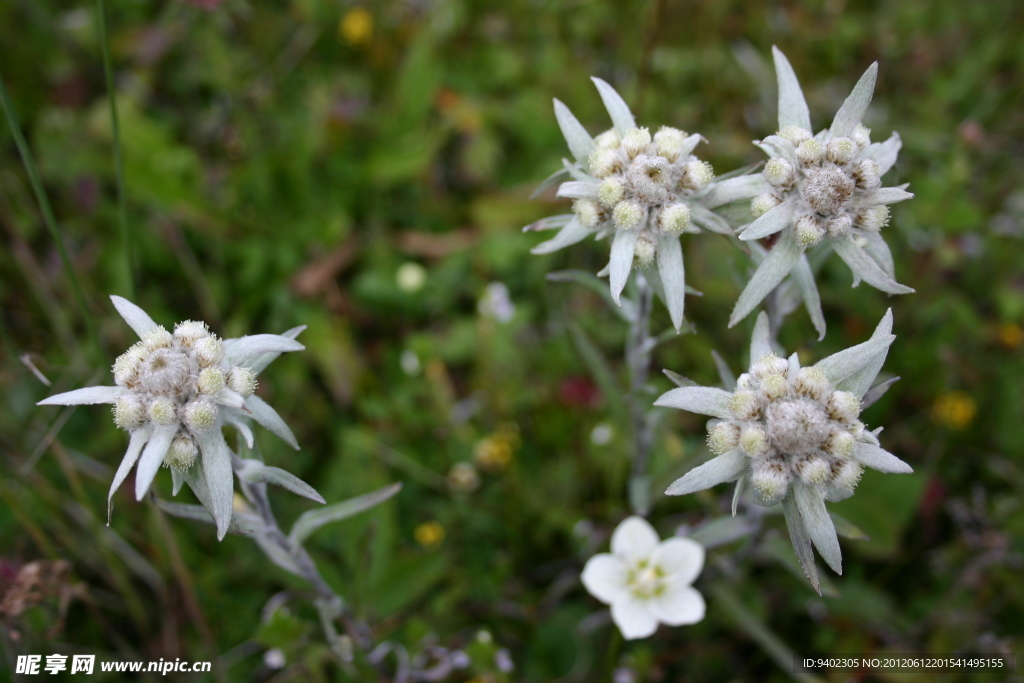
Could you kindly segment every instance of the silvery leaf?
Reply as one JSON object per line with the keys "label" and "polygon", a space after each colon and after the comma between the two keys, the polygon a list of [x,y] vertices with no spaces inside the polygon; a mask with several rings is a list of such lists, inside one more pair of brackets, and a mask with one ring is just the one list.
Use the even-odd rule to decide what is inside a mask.
{"label": "silvery leaf", "polygon": [[709,488],[721,483],[733,481],[745,472],[749,466],[749,459],[742,450],[737,448],[713,459],[695,468],[669,486],[665,495],[685,495]]}
{"label": "silvery leaf", "polygon": [[860,247],[853,240],[850,236],[840,238],[833,238],[828,240],[829,244],[856,275],[875,288],[891,294],[902,294],[913,293],[915,290],[898,283],[888,276],[875,261]]}
{"label": "silvery leaf", "polygon": [[805,254],[802,254],[792,272],[793,279],[799,290],[805,307],[819,336],[818,341],[824,340],[826,332],[826,324],[821,306],[820,298],[812,270]]}
{"label": "silvery leaf", "polygon": [[900,135],[894,131],[889,139],[881,143],[871,143],[862,155],[865,158],[873,160],[878,164],[880,176],[885,175],[892,167],[895,163],[902,145]]}
{"label": "silvery leaf", "polygon": [[280,335],[266,334],[244,336],[230,340],[232,344],[225,344],[224,359],[228,366],[242,365],[261,356],[266,353],[277,353],[293,351],[300,351],[306,349],[303,345],[296,341]]}
{"label": "silvery leaf", "polygon": [[857,442],[853,452],[852,457],[863,465],[884,473],[912,473],[913,469],[906,463],[884,449],[869,443]]}
{"label": "silvery leaf", "polygon": [[770,325],[767,313],[762,311],[758,314],[752,335],[750,347],[750,364],[752,365],[764,357],[773,353],[770,341]]}
{"label": "silvery leaf", "polygon": [[180,426],[176,423],[172,425],[162,425],[156,426],[150,439],[141,454],[136,472],[136,484],[135,491],[137,500],[141,500],[148,491],[156,474],[161,466],[172,441]]}
{"label": "silvery leaf", "polygon": [[246,405],[255,421],[279,437],[298,451],[299,446],[291,430],[274,409],[255,394],[244,400]]}
{"label": "silvery leaf", "polygon": [[574,216],[570,221],[566,223],[554,237],[537,245],[531,249],[531,254],[547,254],[577,243],[581,241],[591,234],[591,230],[585,227]]}
{"label": "silvery leaf", "polygon": [[559,99],[554,99],[554,110],[560,128],[570,150],[577,161],[586,166],[590,155],[595,149],[594,141],[585,129],[567,107]]}
{"label": "silvery leaf", "polygon": [[592,80],[597,88],[604,104],[617,131],[623,136],[631,130],[637,127],[633,116],[628,106],[618,93],[606,82],[599,78],[593,77]]}
{"label": "silvery leaf", "polygon": [[816,592],[821,596],[821,588],[813,553],[811,540],[805,527],[804,523],[793,494],[785,496],[782,503],[785,519],[793,546],[804,572]]}
{"label": "silvery leaf", "polygon": [[782,236],[759,266],[741,294],[730,317],[729,327],[733,326],[748,315],[785,277],[793,269],[803,251],[790,230],[783,232]]}
{"label": "silvery leaf", "polygon": [[108,525],[109,525],[112,512],[112,499],[114,494],[123,482],[138,459],[143,447],[153,434],[153,426],[147,425],[137,428],[131,432],[129,446],[117,470],[108,494]]}
{"label": "silvery leaf", "polygon": [[760,239],[776,233],[793,223],[793,203],[785,202],[768,211],[748,226],[739,234],[739,238],[744,241]]}
{"label": "silvery leaf", "polygon": [[772,50],[773,54],[778,85],[778,117],[780,130],[790,125],[797,126],[812,131],[808,107],[796,76],[788,60],[778,48],[773,46]]}
{"label": "silvery leaf", "polygon": [[556,194],[558,198],[569,198],[574,199],[587,198],[592,199],[598,197],[598,187],[594,182],[580,181],[569,181],[561,184]]}
{"label": "silvery leaf", "polygon": [[[853,392],[859,399],[867,392],[883,365],[889,348],[888,343],[860,368],[845,378],[836,382],[837,389]],[[889,308],[873,333],[870,340],[876,341],[888,338],[892,336],[893,315]]]}
{"label": "silvery leaf", "polygon": [[111,300],[116,309],[125,321],[136,333],[141,338],[158,327],[148,314],[140,308],[126,299],[115,295],[110,295]]}
{"label": "silvery leaf", "polygon": [[839,543],[833,523],[826,509],[825,502],[816,489],[798,482],[794,486],[794,496],[808,535],[824,561],[838,574],[842,575],[842,561]]}
{"label": "silvery leaf", "polygon": [[107,404],[115,403],[117,399],[128,390],[118,386],[111,387],[107,386],[95,386],[82,388],[51,396],[38,402],[37,405],[84,405]]}
{"label": "silvery leaf", "polygon": [[233,497],[233,475],[231,455],[223,436],[219,430],[211,430],[197,435],[202,454],[201,463],[210,496],[209,509],[216,522],[218,540],[222,540],[226,533],[232,517]]}
{"label": "silvery leaf", "polygon": [[731,414],[728,406],[732,394],[722,389],[711,387],[694,386],[696,387],[682,387],[670,390],[657,399],[654,405],[658,406],[675,408],[704,415],[726,419],[731,419]]}
{"label": "silvery leaf", "polygon": [[266,466],[262,462],[252,459],[244,459],[238,474],[241,479],[249,483],[268,483],[279,486],[299,495],[322,504],[326,503],[321,495],[312,487],[297,477],[279,468]]}
{"label": "silvery leaf", "polygon": [[711,355],[718,371],[724,388],[730,392],[734,391],[736,384],[736,379],[728,365],[717,351],[712,350]]}
{"label": "silvery leaf", "polygon": [[870,104],[875,86],[878,68],[877,61],[869,67],[855,86],[853,90],[836,115],[829,131],[829,138],[848,136],[852,134],[857,124],[861,122]]}
{"label": "silvery leaf", "polygon": [[660,235],[658,239],[657,261],[660,278],[663,286],[664,300],[669,311],[673,325],[677,333],[681,330],[684,319],[685,289],[685,272],[680,239],[674,235]]}
{"label": "silvery leaf", "polygon": [[293,543],[300,545],[315,531],[326,524],[343,520],[369,509],[389,499],[401,490],[402,484],[398,482],[384,487],[376,491],[319,509],[305,512],[296,521],[289,534],[289,538]]}
{"label": "silvery leaf", "polygon": [[640,230],[617,230],[611,248],[611,253],[609,262],[610,290],[613,299],[617,305],[621,305],[620,300],[621,293],[625,286],[633,265],[635,244],[640,234]]}
{"label": "silvery leaf", "polygon": [[[865,369],[873,366],[879,354],[884,354],[895,339],[893,334],[880,334],[876,328],[877,336],[873,336],[867,341],[827,357],[818,362],[815,367],[823,371],[831,383],[839,385],[848,378]],[[880,324],[880,328],[887,324],[891,327],[891,308]]]}
{"label": "silvery leaf", "polygon": [[731,236],[733,232],[726,220],[703,205],[698,202],[693,201],[686,203],[691,213],[691,220],[702,229],[712,232]]}
{"label": "silvery leaf", "polygon": [[868,390],[861,399],[861,409],[862,411],[877,402],[900,377],[893,377],[882,382]]}
{"label": "silvery leaf", "polygon": [[700,200],[705,207],[712,209],[722,205],[751,198],[767,191],[770,187],[761,173],[730,178],[726,180],[716,180],[705,195]]}

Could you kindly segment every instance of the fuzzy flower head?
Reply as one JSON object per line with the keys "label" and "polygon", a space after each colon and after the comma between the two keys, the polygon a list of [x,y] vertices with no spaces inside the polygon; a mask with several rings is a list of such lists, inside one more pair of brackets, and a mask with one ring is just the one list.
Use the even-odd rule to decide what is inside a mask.
{"label": "fuzzy flower head", "polygon": [[767,314],[760,313],[751,344],[751,366],[741,375],[732,391],[702,387],[680,387],[661,396],[655,404],[705,414],[716,418],[709,427],[708,445],[717,456],[670,485],[668,495],[684,495],[728,481],[738,481],[734,506],[747,486],[755,503],[770,506],[782,502],[796,550],[814,587],[819,588],[809,547],[803,548],[799,539],[810,539],[831,568],[841,574],[841,557],[836,533],[823,503],[851,497],[865,466],[885,472],[904,473],[912,471],[908,465],[881,448],[875,431],[868,431],[859,418],[862,409],[888,388],[886,383],[874,394],[867,392],[880,369],[892,342],[892,315],[888,311],[869,341],[831,356],[813,366],[801,368],[795,353],[786,360],[774,354],[770,345]]}
{"label": "fuzzy flower head", "polygon": [[697,623],[705,617],[705,603],[701,594],[691,585],[703,568],[706,550],[698,543],[688,538],[673,538],[661,541],[652,526],[640,516],[626,518],[616,529],[611,540],[611,553],[596,554],[586,563],[581,579],[588,591],[599,600],[611,606],[612,617],[625,639],[647,638],[655,632],[659,623],[675,626]]}
{"label": "fuzzy flower head", "polygon": [[617,302],[633,267],[658,267],[672,321],[678,331],[683,322],[684,270],[679,237],[682,233],[695,233],[704,229],[731,235],[729,225],[700,202],[713,187],[714,173],[710,165],[691,154],[703,137],[665,126],[655,130],[637,126],[627,105],[611,86],[598,78],[593,79],[615,126],[593,139],[564,104],[555,99],[555,113],[576,163],[565,162],[565,171],[572,179],[561,184],[557,196],[574,199],[573,215],[534,224],[562,228],[556,236],[534,248],[533,253],[546,254],[576,243],[589,236],[612,237],[611,258],[605,272],[609,275],[612,298]]}
{"label": "fuzzy flower head", "polygon": [[888,205],[914,197],[904,187],[882,187],[881,177],[893,167],[902,143],[896,132],[884,143],[871,143],[870,132],[861,122],[871,101],[877,74],[877,63],[870,66],[837,113],[830,128],[813,134],[808,109],[800,86],[787,59],[777,48],[773,48],[779,91],[779,132],[755,143],[770,157],[762,171],[762,192],[753,197],[750,207],[756,219],[739,234],[741,240],[756,240],[781,232],[779,240],[751,279],[737,303],[730,321],[731,326],[746,316],[794,268],[805,250],[823,243],[835,251],[853,271],[856,284],[862,281],[889,294],[909,293],[913,290],[895,281],[891,254],[880,232],[890,222]]}
{"label": "fuzzy flower head", "polygon": [[[137,462],[136,497],[142,500],[161,466],[171,468],[176,494],[183,483],[204,489],[196,495],[213,502],[211,512],[218,523],[218,535],[222,538],[230,521],[233,480],[230,452],[221,430],[226,423],[235,426],[252,446],[250,417],[298,449],[296,439],[275,410],[254,394],[258,373],[282,352],[305,348],[293,339],[305,328],[296,328],[282,335],[258,335],[226,340],[219,339],[203,322],[185,321],[175,326],[172,332],[154,322],[144,311],[121,297],[111,296],[114,306],[141,339],[115,360],[112,370],[116,387],[88,387],[46,398],[39,405],[113,404],[114,424],[130,433],[130,444],[110,489],[109,500]],[[197,459],[203,460],[200,467],[195,466]]]}

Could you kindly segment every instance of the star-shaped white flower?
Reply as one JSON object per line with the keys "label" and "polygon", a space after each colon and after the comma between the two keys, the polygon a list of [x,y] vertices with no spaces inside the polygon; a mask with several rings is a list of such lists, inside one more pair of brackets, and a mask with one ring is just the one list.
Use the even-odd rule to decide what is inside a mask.
{"label": "star-shaped white flower", "polygon": [[611,606],[612,617],[625,639],[646,638],[655,632],[659,623],[675,626],[697,623],[704,618],[705,604],[703,596],[691,586],[703,568],[705,553],[703,546],[689,538],[671,538],[660,542],[657,533],[647,521],[636,515],[624,520],[613,533],[610,553],[597,554],[588,560],[581,576],[584,586],[595,598]]}
{"label": "star-shaped white flower", "polygon": [[224,340],[211,333],[203,322],[186,321],[177,325],[172,333],[157,324],[140,308],[119,296],[111,296],[114,306],[141,339],[117,359],[112,369],[116,386],[87,387],[49,397],[37,405],[114,404],[114,423],[131,434],[128,449],[115,475],[108,496],[108,520],[114,493],[137,463],[135,494],[139,501],[147,493],[161,465],[171,468],[174,495],[187,482],[216,520],[219,540],[226,534],[232,517],[233,485],[232,455],[221,430],[228,423],[241,433],[251,448],[254,439],[248,420],[253,419],[298,450],[299,446],[292,432],[274,409],[254,394],[257,375],[282,352],[305,349],[295,338],[306,326],[297,327],[281,335],[264,334]]}
{"label": "star-shaped white flower", "polygon": [[781,233],[766,259],[760,264],[735,305],[730,320],[731,327],[748,315],[801,261],[805,250],[821,243],[834,250],[854,272],[854,287],[862,280],[880,290],[892,294],[910,293],[915,290],[895,282],[892,256],[879,231],[889,223],[888,205],[914,197],[902,187],[881,187],[881,177],[894,165],[902,142],[896,132],[884,143],[870,143],[870,131],[861,124],[872,98],[877,72],[877,62],[869,67],[837,113],[830,128],[813,135],[807,105],[793,69],[781,51],[773,47],[779,94],[779,132],[755,143],[770,156],[763,172],[765,191],[753,198],[751,209],[757,218],[740,232],[740,240],[754,240]]}
{"label": "star-shaped white flower", "polygon": [[613,237],[609,265],[598,275],[609,275],[611,296],[617,304],[633,267],[657,267],[661,293],[678,332],[684,320],[685,275],[680,235],[705,230],[729,235],[733,232],[725,220],[711,211],[703,200],[716,186],[711,166],[691,153],[703,139],[699,134],[688,135],[679,129],[663,127],[653,134],[648,128],[638,127],[629,108],[619,94],[604,80],[593,78],[615,127],[593,138],[561,101],[554,100],[556,117],[575,161],[564,161],[564,168],[549,179],[550,183],[567,174],[572,179],[560,185],[557,196],[574,199],[573,214],[549,218],[527,226],[526,230],[561,228],[555,237],[534,247],[533,254],[550,253],[579,242],[588,237]]}
{"label": "star-shaped white flower", "polygon": [[749,372],[742,374],[728,390],[696,386],[679,387],[662,395],[654,405],[676,408],[717,418],[709,423],[709,446],[718,456],[687,473],[668,488],[667,495],[685,495],[726,482],[737,481],[733,504],[733,515],[740,495],[750,485],[755,503],[769,507],[781,502],[794,547],[814,590],[819,590],[811,543],[835,572],[842,574],[841,554],[835,529],[824,501],[839,501],[851,496],[865,466],[887,473],[912,473],[912,467],[879,446],[879,429],[870,432],[858,418],[863,408],[884,393],[891,381],[869,390],[883,364],[892,341],[892,313],[888,311],[868,341],[825,358],[813,366],[801,368],[795,352],[787,359],[775,355],[770,344],[768,315],[760,313],[751,340]]}

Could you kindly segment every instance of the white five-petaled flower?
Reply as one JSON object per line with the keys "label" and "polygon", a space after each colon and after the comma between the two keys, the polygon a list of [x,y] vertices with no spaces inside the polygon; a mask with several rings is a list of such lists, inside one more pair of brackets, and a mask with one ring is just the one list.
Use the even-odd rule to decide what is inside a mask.
{"label": "white five-petaled flower", "polygon": [[613,533],[610,553],[597,554],[588,560],[581,576],[584,586],[594,597],[611,606],[612,617],[625,639],[647,638],[656,631],[659,622],[674,626],[697,623],[705,617],[704,597],[691,585],[703,568],[705,553],[703,546],[689,538],[671,538],[660,542],[656,531],[641,517],[633,516],[624,520]]}
{"label": "white five-petaled flower", "polygon": [[770,156],[762,174],[764,191],[753,198],[751,207],[756,219],[739,234],[741,240],[754,240],[782,232],[778,240],[742,292],[730,317],[730,327],[748,315],[801,261],[805,250],[819,243],[828,244],[854,272],[854,287],[862,280],[880,290],[892,294],[910,293],[915,290],[895,282],[892,255],[879,232],[889,221],[888,205],[914,197],[902,187],[881,187],[881,177],[894,165],[902,142],[896,132],[884,143],[870,143],[870,131],[861,124],[873,96],[878,64],[871,64],[837,113],[830,128],[813,135],[807,105],[793,69],[781,51],[773,47],[779,94],[779,132],[755,143]]}
{"label": "white five-petaled flower", "polygon": [[251,418],[298,449],[294,435],[275,410],[254,394],[257,375],[282,352],[304,350],[304,346],[294,340],[305,327],[297,327],[281,335],[261,334],[222,341],[201,322],[185,321],[175,326],[173,333],[156,324],[143,310],[122,297],[111,296],[114,306],[141,339],[117,359],[112,369],[116,386],[87,387],[40,400],[39,405],[113,404],[115,424],[130,433],[129,447],[116,473],[108,495],[108,519],[113,495],[137,461],[135,494],[140,501],[147,492],[161,465],[171,468],[175,496],[186,482],[208,506],[217,524],[219,540],[226,534],[232,516],[233,474],[231,454],[221,430],[226,423],[237,428],[251,448],[254,439],[247,418]]}
{"label": "white five-petaled flower", "polygon": [[828,357],[810,367],[801,368],[796,353],[785,359],[775,355],[770,345],[768,316],[762,311],[755,326],[750,348],[751,366],[729,390],[695,386],[672,389],[654,403],[714,417],[709,424],[709,446],[718,456],[687,473],[668,488],[667,495],[684,495],[726,482],[737,481],[732,514],[744,489],[750,485],[755,503],[768,506],[781,502],[794,547],[812,585],[819,590],[811,543],[832,569],[841,574],[841,554],[835,529],[824,503],[850,497],[865,466],[889,473],[909,473],[910,466],[880,447],[877,436],[881,429],[869,432],[858,418],[863,407],[877,399],[890,383],[869,390],[886,357],[892,341],[892,313],[888,311],[868,341]]}
{"label": "white five-petaled flower", "polygon": [[665,126],[653,134],[649,129],[638,127],[628,106],[613,88],[601,79],[593,78],[615,127],[593,139],[563,103],[554,100],[556,118],[575,160],[552,178],[567,174],[572,179],[560,185],[557,196],[574,199],[573,215],[548,218],[525,229],[561,228],[555,237],[534,247],[533,254],[548,254],[594,235],[599,239],[613,235],[610,262],[601,274],[609,274],[611,295],[617,304],[633,267],[657,267],[672,322],[678,331],[683,325],[685,277],[680,234],[705,230],[732,235],[727,222],[709,210],[702,201],[714,187],[712,166],[691,154],[703,137]]}

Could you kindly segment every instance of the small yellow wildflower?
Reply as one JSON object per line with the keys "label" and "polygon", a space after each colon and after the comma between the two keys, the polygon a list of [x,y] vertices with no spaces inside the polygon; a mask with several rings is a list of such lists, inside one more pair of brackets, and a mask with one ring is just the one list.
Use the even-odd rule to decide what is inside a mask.
{"label": "small yellow wildflower", "polygon": [[414,530],[414,536],[417,543],[426,549],[430,550],[436,548],[443,542],[445,535],[444,527],[438,521],[429,521],[421,524]]}
{"label": "small yellow wildflower", "polygon": [[1019,325],[1015,323],[1004,323],[999,330],[999,339],[1002,344],[1010,349],[1014,349],[1024,343],[1024,329]]}
{"label": "small yellow wildflower", "polygon": [[362,7],[357,6],[345,13],[340,21],[338,31],[342,40],[353,47],[364,45],[371,41],[373,33],[373,18],[369,11]]}
{"label": "small yellow wildflower", "polygon": [[936,422],[952,429],[962,429],[968,426],[975,416],[977,408],[973,398],[964,391],[950,391],[939,394],[933,406],[932,417]]}

